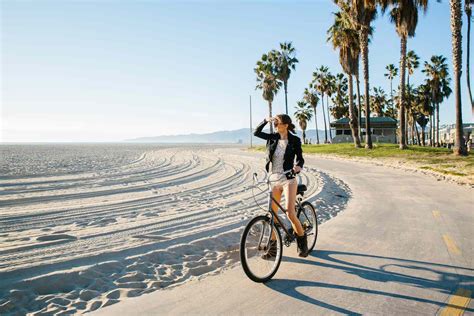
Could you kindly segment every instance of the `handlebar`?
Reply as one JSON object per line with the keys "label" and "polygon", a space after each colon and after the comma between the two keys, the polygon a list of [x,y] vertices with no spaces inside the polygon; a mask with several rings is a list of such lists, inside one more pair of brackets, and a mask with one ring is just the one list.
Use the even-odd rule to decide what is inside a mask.
{"label": "handlebar", "polygon": [[[260,184],[264,183],[268,184],[271,182],[275,182],[279,180],[280,180],[281,176],[278,180],[270,180],[270,177],[274,174],[278,174],[276,173],[270,173],[266,172],[266,176],[264,179],[264,181],[258,181],[257,173],[253,173],[253,179],[255,184]],[[294,169],[291,169],[283,171],[283,173],[286,177],[286,175],[296,176]]]}

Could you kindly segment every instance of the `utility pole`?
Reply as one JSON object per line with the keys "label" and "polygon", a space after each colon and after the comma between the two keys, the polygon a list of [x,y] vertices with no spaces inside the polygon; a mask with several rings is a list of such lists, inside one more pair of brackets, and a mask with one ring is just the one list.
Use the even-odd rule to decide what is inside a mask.
{"label": "utility pole", "polygon": [[250,104],[250,148],[252,148],[252,106],[251,95],[249,96]]}

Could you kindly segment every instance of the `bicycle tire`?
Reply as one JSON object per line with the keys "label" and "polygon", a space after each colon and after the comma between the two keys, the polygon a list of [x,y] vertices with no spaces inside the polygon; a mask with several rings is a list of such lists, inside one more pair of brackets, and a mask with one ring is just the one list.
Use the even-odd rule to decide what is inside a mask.
{"label": "bicycle tire", "polygon": [[279,250],[276,255],[276,261],[273,266],[271,270],[266,275],[262,276],[257,276],[252,270],[247,260],[246,245],[247,239],[252,228],[256,223],[260,221],[265,222],[270,226],[270,217],[262,215],[252,218],[246,226],[242,234],[240,244],[240,257],[242,266],[245,273],[252,281],[259,283],[263,283],[271,279],[275,274],[277,272],[281,262],[283,248],[281,235],[279,230],[273,225],[271,226],[276,235],[277,242],[277,246]]}
{"label": "bicycle tire", "polygon": [[[303,226],[303,222],[301,222],[301,218],[300,218],[302,210],[305,210],[305,207],[307,207],[307,210],[312,213],[310,217],[306,216],[304,217],[307,219],[313,222],[311,227],[315,230],[311,233],[314,234],[314,240],[313,238],[311,242],[308,240],[308,253],[309,253],[314,249],[317,239],[318,233],[318,229],[317,216],[316,211],[314,207],[310,202],[306,201],[304,201],[298,209],[297,216]],[[307,232],[306,229],[305,232]]]}

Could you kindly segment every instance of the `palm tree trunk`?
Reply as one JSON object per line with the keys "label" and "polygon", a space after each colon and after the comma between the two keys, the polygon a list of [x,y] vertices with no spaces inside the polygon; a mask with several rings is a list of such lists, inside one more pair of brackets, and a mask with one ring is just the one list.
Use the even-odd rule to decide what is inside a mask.
{"label": "palm tree trunk", "polygon": [[405,140],[408,145],[409,126],[408,111],[408,110],[409,109],[405,108]]}
{"label": "palm tree trunk", "polygon": [[325,132],[325,144],[328,143],[327,130],[326,120],[324,104],[324,95],[322,92],[321,96],[322,106],[323,116]]}
{"label": "palm tree trunk", "polygon": [[434,105],[433,120],[433,128],[432,126],[433,132],[433,145],[431,146],[436,147],[436,141],[437,143],[436,138],[436,105]]}
{"label": "palm tree trunk", "polygon": [[[429,132],[429,137],[430,141],[431,142],[431,113],[429,116],[430,129]],[[431,147],[431,143],[430,143],[430,144]]]}
{"label": "palm tree trunk", "polygon": [[287,96],[287,81],[284,81],[284,85],[285,99],[286,115],[288,115],[288,111]]}
{"label": "palm tree trunk", "polygon": [[329,134],[330,142],[332,142],[332,133],[330,123],[330,116],[329,103],[329,99],[327,94],[326,97],[327,103],[326,101],[327,113],[328,120]]}
{"label": "palm tree trunk", "polygon": [[400,104],[399,111],[400,128],[399,132],[400,136],[399,144],[399,148],[403,150],[407,148],[405,135],[405,82],[406,62],[406,58],[407,40],[405,36],[401,36],[400,45],[400,95],[399,99]]}
{"label": "palm tree trunk", "polygon": [[370,122],[370,98],[369,91],[370,93],[369,86],[369,72],[368,49],[368,28],[363,27],[361,31],[360,41],[361,45],[361,54],[363,63],[363,67],[365,88],[365,109],[366,125],[365,123],[366,131],[366,141],[365,148],[369,149],[373,148],[372,144]]}
{"label": "palm tree trunk", "polygon": [[316,136],[318,146],[320,144],[319,137],[318,129],[317,120],[317,113],[316,109],[317,110],[316,106],[313,107],[315,120]]}
{"label": "palm tree trunk", "polygon": [[361,148],[360,139],[358,134],[357,121],[357,120],[354,114],[354,110],[353,89],[353,79],[351,74],[348,74],[349,99],[349,114],[350,126],[353,139],[355,148]]}
{"label": "palm tree trunk", "polygon": [[[268,101],[269,105],[269,117],[272,117],[272,102],[270,101]],[[273,125],[270,121],[270,133],[273,133]]]}
{"label": "palm tree trunk", "polygon": [[392,113],[394,113],[393,93],[393,89],[392,84],[393,79],[391,77],[390,81],[391,97],[391,103]]}
{"label": "palm tree trunk", "polygon": [[431,121],[430,128],[430,135],[431,139],[430,143],[431,147],[434,147],[435,145],[435,116],[436,108],[434,104],[433,107],[433,112],[431,118],[430,116]]}
{"label": "palm tree trunk", "polygon": [[471,12],[469,11],[467,15],[467,55],[466,68],[466,72],[467,86],[472,110],[474,115],[474,106],[471,89],[470,82],[470,38],[471,18]]}
{"label": "palm tree trunk", "polygon": [[415,117],[413,117],[414,122],[414,126],[416,133],[417,141],[417,145],[420,146],[421,146],[420,139],[420,135],[417,127],[417,123],[415,119]]}
{"label": "palm tree trunk", "polygon": [[440,123],[439,116],[439,103],[437,103],[436,106],[437,110],[436,111],[436,147],[440,147],[439,130],[439,121]]}
{"label": "palm tree trunk", "polygon": [[408,144],[408,139],[410,123],[409,120],[409,115],[408,111],[411,106],[410,101],[411,94],[410,96],[410,80],[409,82],[410,75],[408,70],[407,72],[407,85],[406,94],[405,113],[405,139]]}
{"label": "palm tree trunk", "polygon": [[306,144],[306,135],[305,130],[304,128],[302,132],[303,144]]}
{"label": "palm tree trunk", "polygon": [[424,126],[422,126],[421,134],[422,140],[422,145],[423,147],[426,146],[425,137],[425,129],[426,125]]}
{"label": "palm tree trunk", "polygon": [[[360,88],[360,84],[359,75],[356,75],[357,96],[358,102],[358,131],[359,139],[363,138],[362,137],[361,132],[362,121],[361,120],[361,114],[362,110],[361,105]],[[358,68],[357,71],[358,73]]]}
{"label": "palm tree trunk", "polygon": [[460,80],[462,65],[462,40],[461,29],[462,25],[461,12],[461,0],[450,0],[451,16],[452,46],[454,77],[455,86],[454,90],[455,98],[456,120],[455,144],[453,150],[454,153],[458,155],[467,155],[467,151],[463,139],[462,107],[461,98],[461,89]]}

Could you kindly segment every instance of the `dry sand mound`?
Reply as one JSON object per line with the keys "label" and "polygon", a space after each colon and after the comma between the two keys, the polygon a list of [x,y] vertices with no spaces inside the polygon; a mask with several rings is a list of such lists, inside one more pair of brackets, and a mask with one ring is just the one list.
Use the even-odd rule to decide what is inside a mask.
{"label": "dry sand mound", "polygon": [[[50,170],[47,166],[48,156],[42,154],[41,174],[33,174],[31,166],[9,168],[8,164],[0,168],[6,171],[0,181],[0,315],[32,313],[68,314],[86,312],[165,287],[176,285],[196,277],[219,272],[238,263],[238,245],[241,232],[249,218],[263,212],[255,203],[251,188],[253,172],[258,171],[262,177],[263,155],[245,152],[240,148],[217,146],[160,147],[130,145],[121,149],[128,154],[122,156],[115,147],[108,159],[97,159],[97,154],[81,153],[81,167],[73,169],[58,168],[58,150],[51,155]],[[306,198],[316,205],[320,222],[330,219],[344,208],[350,196],[350,190],[344,183],[311,166],[307,166],[300,180],[308,185]],[[265,206],[266,196],[261,193],[255,196],[260,205]],[[25,164],[40,165],[29,157]]]}

